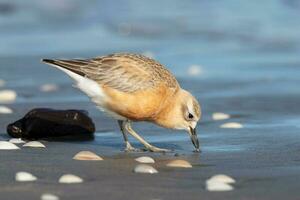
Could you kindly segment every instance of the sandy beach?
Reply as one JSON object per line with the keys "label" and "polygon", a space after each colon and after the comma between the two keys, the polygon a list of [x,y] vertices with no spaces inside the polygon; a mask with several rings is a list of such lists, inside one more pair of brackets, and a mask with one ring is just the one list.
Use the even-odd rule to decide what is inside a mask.
{"label": "sandy beach", "polygon": [[[299,136],[297,134],[298,127],[287,120],[292,116],[281,108],[294,104],[294,112],[298,112],[296,104],[292,99],[279,97],[274,95],[262,96],[257,95],[248,98],[242,97],[228,98],[222,97],[222,104],[226,105],[225,112],[232,113],[233,118],[225,121],[238,121],[245,126],[241,129],[224,129],[218,128],[224,121],[213,121],[208,113],[220,109],[218,98],[201,98],[205,114],[198,129],[202,153],[192,153],[193,147],[185,133],[158,128],[151,124],[143,123],[134,126],[152,143],[160,147],[174,149],[174,152],[165,154],[145,153],[128,153],[122,152],[123,144],[122,137],[114,120],[108,118],[96,111],[93,105],[88,102],[71,102],[67,104],[47,102],[41,103],[16,103],[11,106],[15,112],[11,115],[1,116],[1,141],[9,138],[5,133],[6,124],[16,119],[29,109],[35,107],[69,108],[78,107],[89,111],[97,126],[97,132],[93,141],[40,141],[46,145],[46,149],[37,149],[23,148],[13,151],[0,151],[1,157],[1,194],[3,199],[17,199],[21,196],[30,199],[37,199],[43,192],[51,192],[59,196],[63,199],[98,199],[100,195],[108,199],[203,199],[231,199],[235,198],[250,199],[281,199],[287,196],[291,199],[298,199],[299,160],[297,140]],[[205,180],[211,176],[220,173],[234,177],[237,181],[235,190],[230,192],[209,192],[205,190]],[[154,165],[160,174],[148,175],[134,174],[132,171],[137,162],[133,159],[142,155],[152,156],[157,161]],[[90,150],[104,157],[104,161],[97,162],[89,161],[76,161],[71,158],[81,150]],[[79,175],[86,181],[82,184],[70,185],[58,184],[57,180],[63,173],[73,173]],[[15,183],[14,174],[18,171],[27,171],[36,175],[40,179],[33,183]],[[194,166],[190,169],[171,169],[165,166],[167,162],[179,158],[190,161]],[[78,93],[75,89],[67,86],[54,94],[48,94],[44,96],[63,96],[69,93]],[[199,81],[184,81],[183,85],[187,88],[208,83]],[[275,114],[286,120],[285,124],[280,123],[274,118]],[[44,94],[33,94],[31,88],[24,92],[32,93],[32,99]],[[245,102],[240,106],[236,108],[236,102]],[[201,91],[202,95],[214,89],[210,87],[209,91]],[[137,142],[133,141],[133,145],[141,147]],[[180,154],[175,158],[175,153]]]}

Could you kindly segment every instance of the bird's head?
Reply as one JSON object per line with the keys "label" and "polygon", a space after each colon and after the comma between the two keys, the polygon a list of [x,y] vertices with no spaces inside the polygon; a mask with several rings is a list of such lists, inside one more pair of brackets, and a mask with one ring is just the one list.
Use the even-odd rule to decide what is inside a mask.
{"label": "bird's head", "polygon": [[165,127],[182,130],[186,130],[188,133],[190,137],[192,142],[196,149],[196,151],[199,151],[199,142],[197,137],[196,130],[197,123],[201,117],[201,108],[197,100],[188,92],[186,90],[180,89],[177,93],[175,97],[169,102],[167,106],[168,108],[163,111],[164,113],[164,117],[160,119],[159,124]]}

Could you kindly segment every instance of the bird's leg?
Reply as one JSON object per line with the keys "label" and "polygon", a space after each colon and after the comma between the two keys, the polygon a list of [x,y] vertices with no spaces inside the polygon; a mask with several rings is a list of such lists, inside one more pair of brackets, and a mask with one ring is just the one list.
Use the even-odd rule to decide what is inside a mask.
{"label": "bird's leg", "polygon": [[126,132],[125,124],[126,122],[122,120],[118,120],[118,122],[121,132],[122,132],[126,147],[125,146],[125,151],[135,151],[140,150],[135,148],[129,143],[128,138]]}
{"label": "bird's leg", "polygon": [[154,146],[150,144],[146,141],[133,130],[131,126],[130,121],[126,121],[125,124],[125,128],[128,132],[129,133],[145,146],[146,149],[152,152],[168,152],[171,150],[166,149],[162,149]]}

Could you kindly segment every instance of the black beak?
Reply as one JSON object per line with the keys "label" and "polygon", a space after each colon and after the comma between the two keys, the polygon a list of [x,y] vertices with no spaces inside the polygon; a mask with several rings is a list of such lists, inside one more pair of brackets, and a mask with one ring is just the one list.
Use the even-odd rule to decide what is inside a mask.
{"label": "black beak", "polygon": [[191,126],[190,129],[190,134],[191,140],[193,144],[196,149],[197,152],[200,152],[199,146],[200,147],[198,138],[196,133],[196,129],[193,129]]}

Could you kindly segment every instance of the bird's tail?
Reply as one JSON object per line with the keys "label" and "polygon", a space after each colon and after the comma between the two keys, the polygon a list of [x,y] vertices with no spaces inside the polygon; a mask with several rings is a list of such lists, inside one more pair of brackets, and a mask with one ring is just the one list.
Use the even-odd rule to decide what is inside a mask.
{"label": "bird's tail", "polygon": [[41,59],[42,62],[55,67],[61,69],[61,68],[66,69],[75,73],[81,76],[85,76],[85,73],[81,70],[81,66],[84,64],[78,60],[65,60],[47,59]]}

